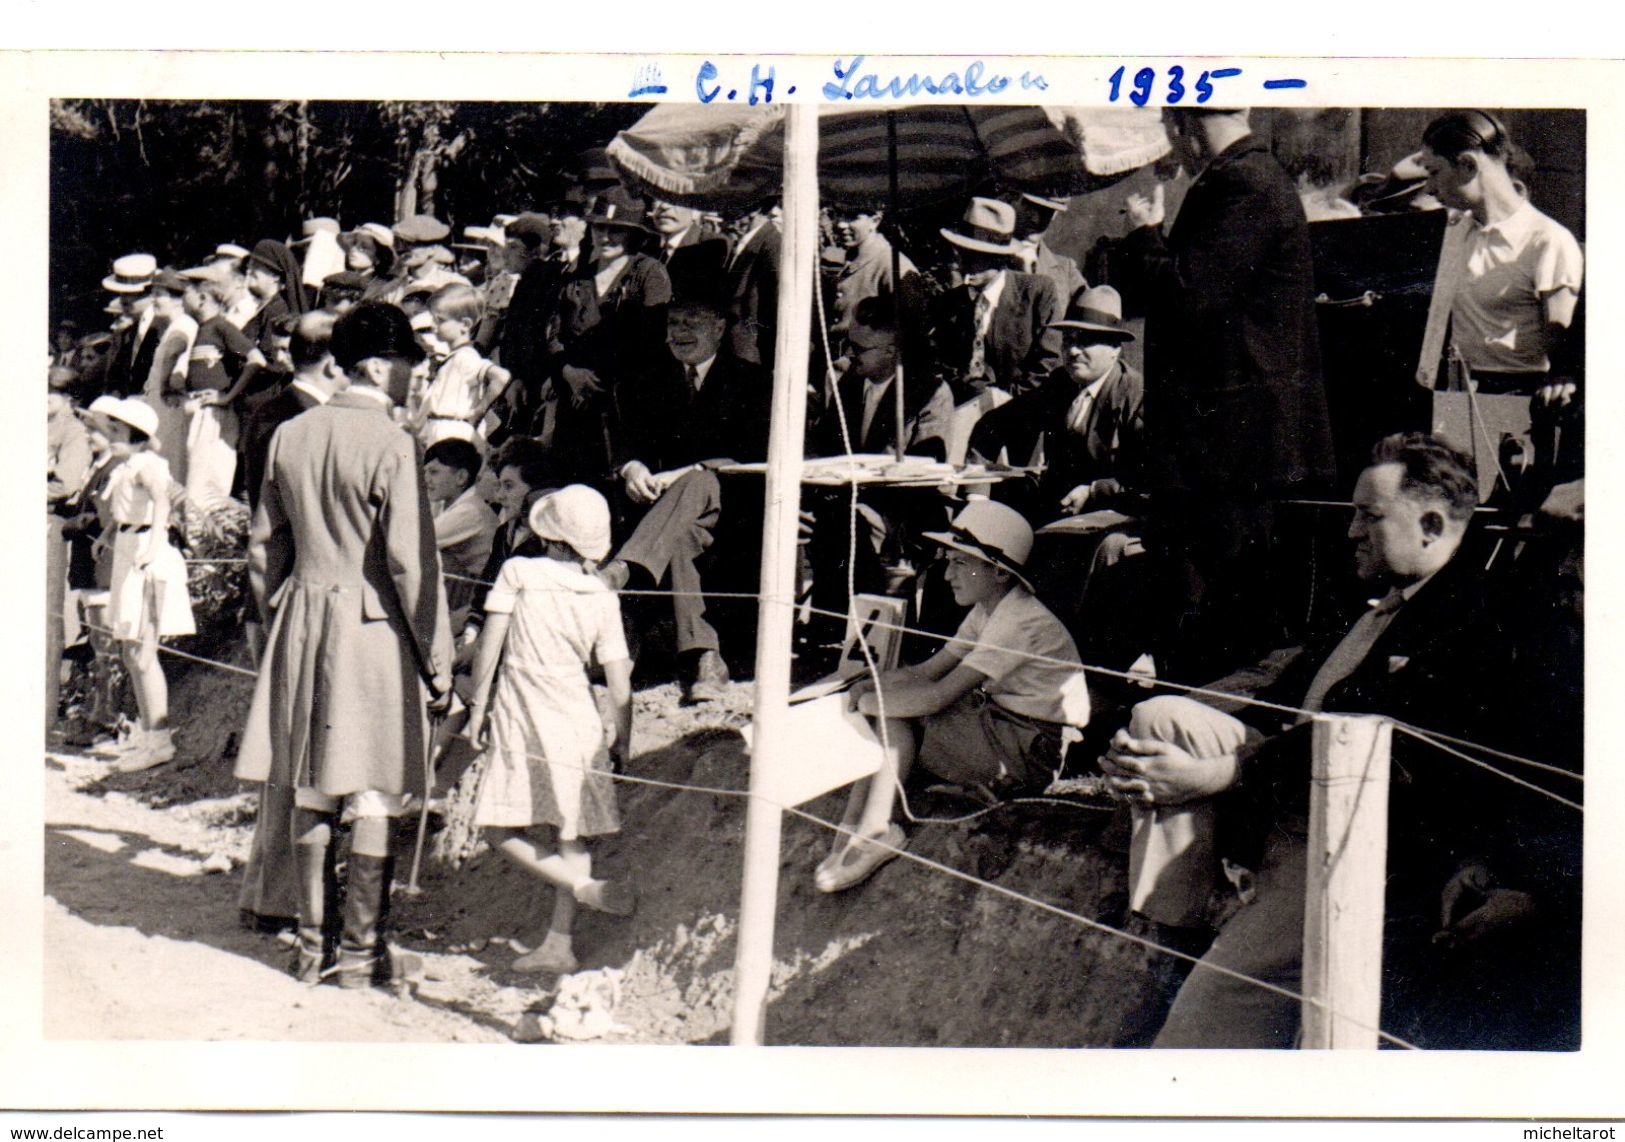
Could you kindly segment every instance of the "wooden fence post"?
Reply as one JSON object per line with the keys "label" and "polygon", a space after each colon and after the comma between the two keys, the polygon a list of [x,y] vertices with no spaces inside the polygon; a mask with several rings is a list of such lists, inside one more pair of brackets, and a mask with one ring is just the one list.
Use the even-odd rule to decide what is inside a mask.
{"label": "wooden fence post", "polygon": [[1317,715],[1312,726],[1313,752],[1304,926],[1302,1044],[1303,1049],[1375,1049],[1380,1011],[1390,754],[1392,723],[1374,716],[1346,717]]}

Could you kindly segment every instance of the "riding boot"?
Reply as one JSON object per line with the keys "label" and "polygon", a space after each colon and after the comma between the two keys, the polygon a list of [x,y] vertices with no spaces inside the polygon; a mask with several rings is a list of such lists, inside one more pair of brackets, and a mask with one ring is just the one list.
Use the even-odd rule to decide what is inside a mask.
{"label": "riding boot", "polygon": [[299,897],[299,918],[296,932],[297,942],[290,970],[299,981],[314,985],[318,983],[333,960],[335,939],[329,919],[336,910],[337,889],[333,847],[330,841],[325,843],[300,843],[293,846]]}
{"label": "riding boot", "polygon": [[380,947],[380,922],[387,906],[391,858],[352,853],[349,857],[343,922],[337,969],[339,986],[349,989],[362,989],[374,984]]}

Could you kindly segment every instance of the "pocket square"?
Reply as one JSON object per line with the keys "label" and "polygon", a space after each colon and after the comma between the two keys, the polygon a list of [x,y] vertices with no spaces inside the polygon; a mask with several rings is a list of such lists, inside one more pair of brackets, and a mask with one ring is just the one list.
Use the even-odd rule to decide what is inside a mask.
{"label": "pocket square", "polygon": [[1391,674],[1403,669],[1407,666],[1410,660],[1408,656],[1398,655],[1388,657],[1388,672]]}

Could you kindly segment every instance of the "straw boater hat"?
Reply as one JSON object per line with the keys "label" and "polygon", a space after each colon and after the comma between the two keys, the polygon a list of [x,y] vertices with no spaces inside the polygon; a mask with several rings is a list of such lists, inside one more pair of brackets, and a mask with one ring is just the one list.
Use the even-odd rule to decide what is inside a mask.
{"label": "straw boater hat", "polygon": [[222,243],[216,247],[212,259],[240,263],[250,255],[249,250],[235,243]]}
{"label": "straw boater hat", "polygon": [[573,484],[541,497],[534,503],[528,515],[528,523],[531,531],[540,538],[564,543],[585,559],[599,562],[607,556],[611,547],[611,523],[609,506],[602,494],[585,485]]}
{"label": "straw boater hat", "polygon": [[156,258],[150,254],[138,253],[123,256],[115,260],[112,267],[113,273],[102,280],[103,288],[116,294],[140,294],[149,287],[158,268]]}
{"label": "straw boater hat", "polygon": [[974,197],[968,205],[963,220],[964,234],[943,227],[939,232],[945,240],[964,249],[995,255],[1015,255],[1021,249],[1014,239],[1015,211],[1009,204],[990,198]]}
{"label": "straw boater hat", "polygon": [[1048,324],[1047,328],[1089,330],[1105,335],[1101,340],[1134,341],[1134,336],[1126,327],[1122,317],[1122,300],[1117,290],[1107,284],[1079,290],[1074,296],[1063,319]]}
{"label": "straw boater hat", "polygon": [[452,248],[483,252],[494,247],[499,248],[505,245],[506,239],[505,230],[499,226],[465,226],[463,233],[465,241],[452,243]]}
{"label": "straw boater hat", "polygon": [[1029,591],[1034,590],[1025,575],[1025,564],[1031,552],[1034,540],[1032,528],[1021,514],[1011,507],[989,500],[971,499],[952,521],[948,532],[925,532],[924,537],[945,546],[968,554],[1009,572]]}

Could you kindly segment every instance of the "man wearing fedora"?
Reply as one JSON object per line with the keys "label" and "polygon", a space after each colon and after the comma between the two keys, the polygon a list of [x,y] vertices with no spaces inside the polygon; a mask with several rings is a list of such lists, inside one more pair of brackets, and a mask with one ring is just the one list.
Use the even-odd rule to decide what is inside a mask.
{"label": "man wearing fedora", "polygon": [[854,709],[874,719],[883,716],[889,749],[877,775],[854,786],[832,853],[815,869],[815,886],[823,893],[842,891],[863,882],[906,845],[906,833],[892,819],[896,790],[915,763],[948,782],[992,796],[1045,786],[1059,767],[1066,729],[1085,726],[1091,713],[1087,685],[1074,641],[1056,617],[1033,596],[1024,568],[1033,543],[1032,529],[1014,508],[975,498],[954,518],[949,530],[925,535],[946,550],[947,577],[956,604],[970,608],[953,639],[927,661],[857,682],[849,693]]}
{"label": "man wearing fedora", "polygon": [[1020,268],[1025,272],[1049,278],[1055,285],[1064,303],[1088,285],[1075,259],[1055,251],[1045,240],[1045,235],[1057,216],[1067,210],[1068,200],[1023,193],[1011,204],[1016,212],[1015,229],[1021,248],[1019,256]]}
{"label": "man wearing fedora", "polygon": [[[1125,327],[1120,296],[1110,285],[1080,291],[1057,326],[1062,334],[1064,363],[1039,388],[1019,396],[979,420],[969,448],[974,458],[1036,468],[1033,477],[996,484],[991,495],[1019,509],[1035,527],[1068,517],[1084,516],[1081,531],[1043,536],[1033,575],[1041,596],[1078,637],[1091,661],[1120,666],[1146,650],[1147,599],[1139,576],[1114,573],[1126,556],[1143,552],[1141,521],[1121,518],[1143,513],[1145,456],[1144,385],[1140,373],[1122,360],[1122,348],[1133,336]],[[1101,623],[1097,616],[1110,613],[1113,621]]]}
{"label": "man wearing fedora", "polygon": [[1171,126],[1186,167],[1197,174],[1165,239],[1162,189],[1127,198],[1127,215],[1136,228],[1122,240],[1116,264],[1141,298],[1146,315],[1146,423],[1152,439],[1153,546],[1165,575],[1167,623],[1158,649],[1158,668],[1164,675],[1198,683],[1220,675],[1279,644],[1281,633],[1269,582],[1273,519],[1272,497],[1309,492],[1331,479],[1333,454],[1321,371],[1307,220],[1292,180],[1250,130],[1246,109],[1182,109],[1171,112]]}
{"label": "man wearing fedora", "polygon": [[1016,213],[1009,204],[993,199],[976,197],[968,203],[961,230],[941,229],[940,234],[951,247],[964,279],[961,285],[943,295],[935,309],[931,330],[939,367],[961,403],[994,388],[1012,396],[1037,387],[1060,363],[1060,335],[1053,323],[1061,318],[1066,300],[1049,279],[1010,268],[1023,249],[1015,239]]}
{"label": "man wearing fedora", "polygon": [[1121,296],[1109,285],[1082,290],[1053,327],[1061,332],[1063,363],[1039,386],[987,414],[978,422],[971,439],[971,452],[980,459],[1041,468],[1028,493],[1011,502],[1036,525],[1095,508],[1126,506],[1143,490],[1144,383],[1140,373],[1122,361],[1122,346],[1134,338],[1123,322]]}
{"label": "man wearing fedora", "polygon": [[335,324],[331,345],[335,361],[349,375],[349,388],[283,424],[272,440],[249,546],[250,586],[270,628],[236,768],[238,778],[294,788],[293,837],[299,886],[298,946],[292,972],[307,982],[318,982],[327,968],[326,922],[332,911],[334,836],[340,813],[354,822],[336,970],[340,986],[366,988],[383,970],[380,930],[389,895],[391,819],[404,812],[406,796],[426,796],[427,705],[443,704],[450,691],[451,638],[430,513],[415,442],[390,416],[406,399],[413,364],[423,355],[403,312],[384,303],[361,303]]}

